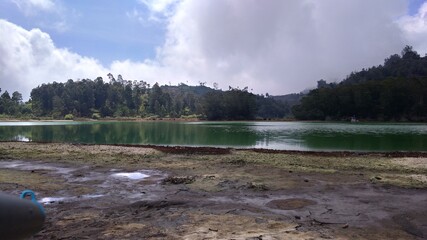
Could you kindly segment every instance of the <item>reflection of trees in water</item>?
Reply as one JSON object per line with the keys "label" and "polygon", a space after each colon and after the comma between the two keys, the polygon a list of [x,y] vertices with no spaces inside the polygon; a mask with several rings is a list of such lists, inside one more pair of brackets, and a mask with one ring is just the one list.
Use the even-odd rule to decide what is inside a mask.
{"label": "reflection of trees in water", "polygon": [[202,125],[194,125],[179,123],[157,122],[151,122],[149,123],[127,123],[115,126],[112,130],[117,131],[114,136],[119,136],[123,139],[115,139],[115,142],[143,144],[156,144],[179,145],[251,145],[255,144],[257,136],[249,131],[241,131],[227,132],[226,129],[218,129]]}
{"label": "reflection of trees in water", "polygon": [[3,141],[15,141],[24,140],[26,139],[31,140],[31,128],[29,127],[19,127],[19,129],[15,127],[11,126],[3,126],[5,127],[0,127],[0,140]]}
{"label": "reflection of trees in water", "polygon": [[417,128],[410,128],[407,133],[403,130],[397,133],[389,133],[387,129],[376,134],[362,133],[360,129],[354,132],[349,131],[341,133],[337,130],[333,131],[331,126],[327,131],[309,130],[303,127],[295,128],[285,128],[281,127],[273,128],[253,127],[249,124],[241,123],[220,123],[194,124],[170,122],[111,122],[40,126],[0,126],[0,140],[5,141],[16,140],[20,141],[55,142],[112,144],[147,144],[170,145],[184,145],[225,146],[256,147],[286,149],[331,150],[388,151],[427,151],[427,135]]}
{"label": "reflection of trees in water", "polygon": [[84,124],[62,125],[34,126],[26,126],[0,127],[0,132],[1,140],[16,140],[16,136],[23,136],[28,138],[33,141],[48,142],[63,142],[86,143],[112,144],[116,143],[129,144],[152,144],[175,145],[187,145],[240,146],[254,146],[260,138],[257,134],[248,127],[244,125],[213,126],[201,124],[193,124],[162,122],[146,122],[142,123],[134,122],[127,122],[123,123],[106,123]]}
{"label": "reflection of trees in water", "polygon": [[309,149],[332,150],[339,150],[370,151],[425,151],[427,148],[427,136],[423,136],[408,134],[384,134],[380,135],[358,134],[353,134],[349,135],[343,134],[337,134],[333,136],[311,135],[308,134],[302,137],[305,144]]}

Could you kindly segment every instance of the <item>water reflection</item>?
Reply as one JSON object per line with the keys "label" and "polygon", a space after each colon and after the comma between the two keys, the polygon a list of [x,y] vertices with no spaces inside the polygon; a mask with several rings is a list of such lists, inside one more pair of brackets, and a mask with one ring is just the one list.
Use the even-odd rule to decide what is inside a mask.
{"label": "water reflection", "polygon": [[293,150],[341,150],[364,151],[427,151],[427,127],[422,124],[364,124],[284,122],[202,122],[192,123],[168,122],[69,122],[27,123],[0,123],[0,140],[9,141],[63,142],[80,143],[117,144],[145,144],[168,145],[203,146],[232,147],[248,147]]}
{"label": "water reflection", "polygon": [[0,140],[15,140],[20,141],[26,139],[37,142],[61,142],[84,143],[113,144],[146,144],[169,145],[192,145],[215,146],[254,146],[260,136],[254,132],[249,130],[247,126],[243,125],[235,126],[222,126],[218,128],[207,125],[195,125],[183,123],[159,122],[104,122],[106,123],[88,124],[59,125],[11,126],[0,126]]}

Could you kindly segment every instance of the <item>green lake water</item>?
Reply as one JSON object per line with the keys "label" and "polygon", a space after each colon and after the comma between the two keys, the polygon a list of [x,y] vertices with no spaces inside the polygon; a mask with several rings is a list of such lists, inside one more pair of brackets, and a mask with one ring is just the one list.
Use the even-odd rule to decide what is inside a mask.
{"label": "green lake water", "polygon": [[427,151],[427,124],[377,124],[355,123],[329,123],[291,122],[0,122],[0,141],[11,141],[58,142],[104,144],[167,145],[228,147],[243,148],[261,148],[287,150],[333,151]]}

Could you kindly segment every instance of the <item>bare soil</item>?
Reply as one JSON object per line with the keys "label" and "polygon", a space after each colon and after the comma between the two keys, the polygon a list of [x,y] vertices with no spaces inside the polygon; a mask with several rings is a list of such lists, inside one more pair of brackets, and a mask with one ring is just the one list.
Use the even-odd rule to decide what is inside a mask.
{"label": "bare soil", "polygon": [[31,239],[423,239],[427,238],[427,159],[424,153],[384,153],[380,154],[287,152],[263,150],[245,150],[206,148],[156,147],[20,143],[0,142],[0,191],[16,195],[25,189],[33,189],[46,210],[47,218],[43,229]]}

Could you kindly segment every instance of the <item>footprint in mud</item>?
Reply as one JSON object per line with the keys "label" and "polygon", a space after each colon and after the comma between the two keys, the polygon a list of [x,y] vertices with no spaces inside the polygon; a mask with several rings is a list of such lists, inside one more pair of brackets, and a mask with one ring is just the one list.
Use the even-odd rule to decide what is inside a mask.
{"label": "footprint in mud", "polygon": [[311,205],[315,205],[316,203],[315,201],[306,199],[295,198],[292,198],[288,199],[283,199],[273,200],[267,203],[266,206],[270,208],[273,208],[283,210],[291,210],[298,209]]}

